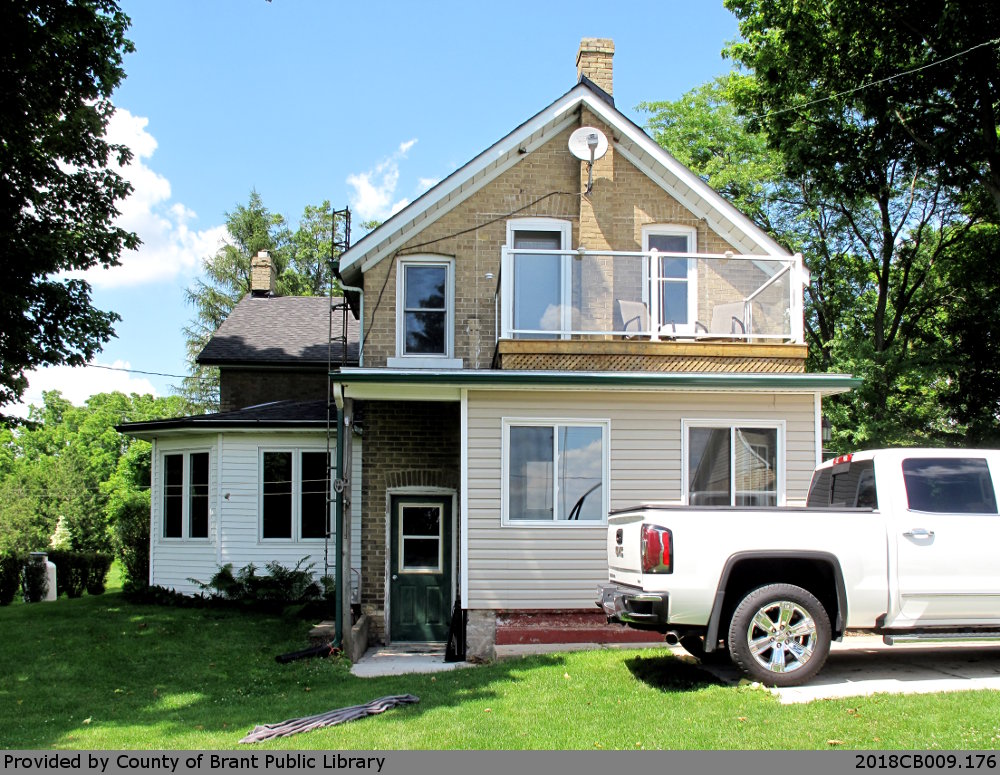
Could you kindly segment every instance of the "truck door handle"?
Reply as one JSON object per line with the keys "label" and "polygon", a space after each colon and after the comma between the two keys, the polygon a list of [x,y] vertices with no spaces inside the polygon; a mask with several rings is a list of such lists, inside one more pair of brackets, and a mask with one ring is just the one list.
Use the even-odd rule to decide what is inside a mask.
{"label": "truck door handle", "polygon": [[904,536],[910,538],[933,538],[935,534],[934,531],[921,528],[914,528],[903,533]]}

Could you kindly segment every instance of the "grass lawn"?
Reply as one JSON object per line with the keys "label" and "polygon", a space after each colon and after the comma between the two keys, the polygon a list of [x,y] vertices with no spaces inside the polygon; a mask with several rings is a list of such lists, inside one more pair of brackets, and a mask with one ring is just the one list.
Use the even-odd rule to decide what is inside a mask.
{"label": "grass lawn", "polygon": [[305,647],[309,623],[299,619],[129,604],[115,591],[100,596],[0,608],[0,748],[163,749],[231,749],[254,725],[332,710],[392,694],[415,693],[422,702],[359,721],[252,747],[330,749],[751,749],[902,748],[993,749],[1000,745],[1000,692],[968,692],[921,696],[881,696],[784,706],[761,688],[719,686],[706,674],[665,650],[578,652],[518,659],[440,674],[361,679],[350,675],[346,663],[331,659],[277,665],[274,655]]}

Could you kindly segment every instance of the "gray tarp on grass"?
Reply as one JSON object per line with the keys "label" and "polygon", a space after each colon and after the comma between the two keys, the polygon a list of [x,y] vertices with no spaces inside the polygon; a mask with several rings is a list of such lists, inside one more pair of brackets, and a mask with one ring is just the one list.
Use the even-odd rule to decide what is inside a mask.
{"label": "gray tarp on grass", "polygon": [[419,698],[413,695],[407,694],[382,697],[366,704],[353,706],[311,716],[293,719],[274,724],[256,726],[248,735],[241,739],[238,743],[255,743],[334,725],[380,713],[399,705],[419,703]]}

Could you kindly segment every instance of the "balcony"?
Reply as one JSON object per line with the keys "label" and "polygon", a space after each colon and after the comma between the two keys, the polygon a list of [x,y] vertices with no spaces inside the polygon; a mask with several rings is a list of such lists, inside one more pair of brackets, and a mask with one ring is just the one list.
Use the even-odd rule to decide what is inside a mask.
{"label": "balcony", "polygon": [[497,326],[497,361],[500,368],[570,369],[579,370],[804,371],[803,291],[809,277],[800,255],[781,257],[755,255],[574,250],[570,251],[503,248],[496,304]]}

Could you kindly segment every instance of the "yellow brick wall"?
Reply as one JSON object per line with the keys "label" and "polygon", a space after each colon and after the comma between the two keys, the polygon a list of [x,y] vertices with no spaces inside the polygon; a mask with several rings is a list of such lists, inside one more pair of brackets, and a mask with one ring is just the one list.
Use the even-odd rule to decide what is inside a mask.
{"label": "yellow brick wall", "polygon": [[[574,126],[557,135],[410,240],[395,256],[388,256],[365,273],[365,366],[381,367],[396,354],[396,259],[417,254],[451,257],[455,259],[455,304],[454,327],[455,357],[462,359],[465,368],[490,368],[496,344],[496,315],[495,296],[500,276],[501,248],[506,240],[506,223],[510,218],[551,217],[572,222],[572,247],[584,246],[592,250],[640,251],[644,224],[674,224],[696,228],[699,252],[723,253],[734,248],[622,156],[614,152],[612,131],[591,113],[583,109],[578,126],[596,126],[608,136],[611,146],[606,156],[595,163],[593,190],[589,196],[582,195],[587,183],[587,167],[568,152],[567,143]],[[598,289],[597,282],[585,286]]]}

